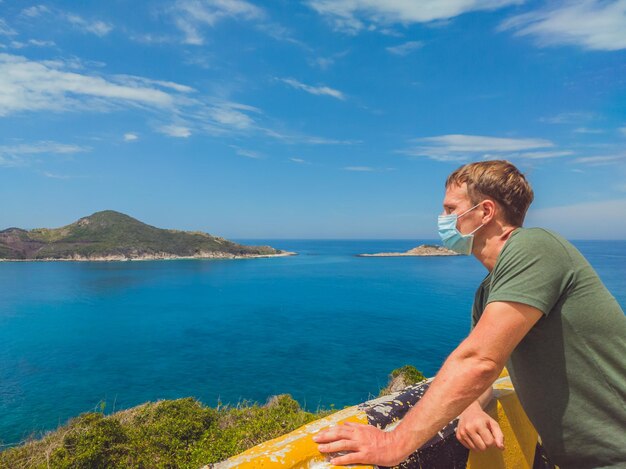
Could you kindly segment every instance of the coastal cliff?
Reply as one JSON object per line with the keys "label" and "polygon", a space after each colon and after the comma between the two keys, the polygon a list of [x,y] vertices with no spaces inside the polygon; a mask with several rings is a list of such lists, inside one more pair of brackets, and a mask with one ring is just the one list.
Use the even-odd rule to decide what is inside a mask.
{"label": "coastal cliff", "polygon": [[110,210],[105,210],[92,214],[64,227],[53,229],[42,228],[27,231],[19,228],[10,228],[0,231],[0,260],[27,261],[107,261],[216,258],[225,259],[284,256],[294,254],[265,246],[246,246],[207,233],[162,229],[151,226],[122,213]]}

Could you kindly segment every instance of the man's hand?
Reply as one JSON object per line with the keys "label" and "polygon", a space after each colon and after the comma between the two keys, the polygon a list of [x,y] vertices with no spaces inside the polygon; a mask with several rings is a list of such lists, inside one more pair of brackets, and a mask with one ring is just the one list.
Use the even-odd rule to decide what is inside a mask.
{"label": "man's hand", "polygon": [[483,451],[491,447],[496,447],[503,451],[504,447],[504,436],[497,422],[486,413],[478,406],[475,407],[471,406],[460,415],[456,434],[457,438],[466,448],[476,451]]}
{"label": "man's hand", "polygon": [[409,456],[412,450],[404,448],[393,432],[385,432],[374,426],[348,422],[344,424],[321,431],[313,437],[314,442],[319,443],[318,450],[323,453],[348,452],[350,453],[334,458],[330,461],[332,465],[361,464],[366,464],[386,466],[393,466],[397,465]]}

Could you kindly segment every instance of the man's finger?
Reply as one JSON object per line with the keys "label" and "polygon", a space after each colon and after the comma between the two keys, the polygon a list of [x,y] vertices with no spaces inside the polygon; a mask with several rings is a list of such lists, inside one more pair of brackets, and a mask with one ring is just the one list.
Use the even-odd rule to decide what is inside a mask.
{"label": "man's finger", "polygon": [[331,459],[330,462],[333,465],[342,465],[362,463],[366,463],[363,457],[363,454],[359,452],[353,452],[346,455],[341,456]]}
{"label": "man's finger", "polygon": [[499,425],[496,421],[490,421],[489,424],[491,431],[494,436],[495,442],[497,447],[502,450],[504,449],[504,436],[502,431]]}
{"label": "man's finger", "polygon": [[320,431],[317,435],[313,436],[313,441],[320,443],[327,443],[345,438],[352,434],[353,429],[342,425],[333,427]]}
{"label": "man's finger", "polygon": [[356,441],[343,439],[336,441],[330,443],[318,445],[318,450],[323,453],[335,452],[344,451],[352,451],[358,449],[358,445]]}
{"label": "man's finger", "polygon": [[471,441],[474,446],[474,450],[480,451],[484,451],[486,449],[486,445],[485,444],[479,435],[475,433],[469,432],[467,436],[467,438]]}
{"label": "man's finger", "polygon": [[485,445],[486,449],[495,445],[495,443],[494,437],[489,429],[486,425],[485,427],[481,426],[477,431]]}

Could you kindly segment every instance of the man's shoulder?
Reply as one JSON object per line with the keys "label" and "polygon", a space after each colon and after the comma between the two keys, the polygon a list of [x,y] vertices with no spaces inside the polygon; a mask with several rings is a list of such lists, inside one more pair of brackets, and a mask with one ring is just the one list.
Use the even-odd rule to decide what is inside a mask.
{"label": "man's shoulder", "polygon": [[501,268],[504,264],[524,262],[529,262],[534,263],[539,259],[543,260],[542,264],[545,268],[545,262],[561,265],[569,262],[575,249],[568,241],[558,234],[552,231],[542,228],[534,228],[519,228],[515,230],[506,243],[498,259]]}
{"label": "man's shoulder", "polygon": [[538,249],[550,249],[559,246],[565,247],[570,243],[558,234],[552,231],[542,228],[534,227],[532,228],[520,228],[516,229],[510,238],[508,244],[512,247],[526,246]]}

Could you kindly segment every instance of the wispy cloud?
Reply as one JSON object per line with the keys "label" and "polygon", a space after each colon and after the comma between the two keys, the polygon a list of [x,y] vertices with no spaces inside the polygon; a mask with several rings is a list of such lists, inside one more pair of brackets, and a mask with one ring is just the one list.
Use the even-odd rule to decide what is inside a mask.
{"label": "wispy cloud", "polygon": [[55,42],[51,41],[43,40],[30,39],[26,42],[18,41],[12,41],[10,44],[11,48],[20,49],[31,46],[38,47],[52,47],[56,45]]}
{"label": "wispy cloud", "polygon": [[347,50],[325,57],[318,57],[312,58],[308,60],[309,65],[315,66],[323,70],[329,69],[337,60],[342,58],[349,54],[349,50]]}
{"label": "wispy cloud", "polygon": [[295,163],[300,164],[309,164],[311,163],[301,158],[297,158],[293,157],[291,158],[289,158],[289,160]]}
{"label": "wispy cloud", "polygon": [[599,116],[597,114],[590,112],[584,112],[580,111],[578,112],[565,112],[557,114],[552,116],[544,117],[540,118],[539,121],[550,124],[579,124],[590,121],[597,120]]}
{"label": "wispy cloud", "polygon": [[601,129],[596,129],[585,127],[579,127],[573,130],[574,133],[585,134],[600,134],[605,133],[605,131]]}
{"label": "wispy cloud", "polygon": [[6,21],[0,18],[0,35],[9,36],[13,36],[17,35],[17,32],[6,23]]}
{"label": "wispy cloud", "polygon": [[331,88],[327,86],[313,86],[302,83],[292,78],[283,78],[279,80],[287,84],[296,89],[299,89],[311,94],[316,95],[322,95],[329,96],[341,100],[346,100],[345,95],[341,91]]}
{"label": "wispy cloud", "polygon": [[422,0],[418,1],[392,0],[381,1],[375,0],[308,0],[308,5],[317,12],[330,20],[336,29],[349,33],[356,33],[365,29],[373,29],[384,30],[386,26],[396,23],[402,24],[425,23],[452,18],[471,11],[488,10],[493,10],[511,5],[521,4],[525,0]]}
{"label": "wispy cloud", "polygon": [[34,143],[22,143],[11,145],[0,145],[0,166],[20,166],[28,163],[27,158],[33,155],[52,154],[63,154],[65,155],[91,151],[92,150],[88,147],[71,144],[67,144],[51,141],[42,141]]}
{"label": "wispy cloud", "polygon": [[294,133],[281,132],[268,128],[263,128],[262,130],[264,134],[287,144],[297,144],[320,145],[357,145],[363,143],[361,140],[343,139],[337,139]]}
{"label": "wispy cloud", "polygon": [[233,19],[253,20],[264,18],[265,14],[262,9],[244,0],[178,0],[171,9],[175,24],[183,34],[185,43],[193,45],[200,45],[204,44],[204,38],[201,30],[204,27],[213,27],[220,21],[228,18]]}
{"label": "wispy cloud", "polygon": [[568,156],[572,156],[575,152],[565,150],[567,151],[547,151],[527,152],[523,152],[506,155],[507,158],[515,158],[538,159],[548,159],[561,157]]}
{"label": "wispy cloud", "polygon": [[371,167],[367,166],[350,166],[342,168],[347,171],[362,172],[371,172],[375,171],[375,169]]}
{"label": "wispy cloud", "polygon": [[577,158],[572,162],[593,166],[602,166],[615,164],[623,162],[626,163],[626,154],[619,154],[617,155],[612,155],[590,156]]}
{"label": "wispy cloud", "polygon": [[133,133],[125,133],[123,137],[123,140],[126,142],[131,142],[139,140],[137,139],[139,138],[137,134]]}
{"label": "wispy cloud", "polygon": [[174,99],[167,93],[155,87],[116,83],[111,79],[68,71],[66,64],[57,62],[40,62],[32,61],[20,56],[0,54],[0,116],[22,111],[38,111],[45,110],[60,111],[74,109],[99,108],[119,102],[160,107],[171,107]]}
{"label": "wispy cloud", "polygon": [[626,136],[626,126],[619,128],[620,133],[625,136]]}
{"label": "wispy cloud", "polygon": [[544,139],[528,138],[519,139],[457,134],[420,138],[412,140],[414,146],[398,152],[412,156],[424,157],[443,162],[458,162],[478,158],[497,158],[501,157],[542,158],[561,156],[570,153],[558,152],[525,152],[523,151],[555,147],[553,142]]}
{"label": "wispy cloud", "polygon": [[32,18],[37,17],[43,14],[51,12],[50,11],[50,9],[44,5],[36,5],[23,9],[21,12],[22,15],[25,16]]}
{"label": "wispy cloud", "polygon": [[71,24],[83,32],[94,34],[100,37],[106,36],[113,28],[111,24],[98,20],[87,20],[80,16],[75,14],[66,14],[65,19]]}
{"label": "wispy cloud", "polygon": [[192,134],[191,129],[185,126],[171,124],[173,125],[166,125],[158,127],[157,130],[161,133],[168,136],[178,138],[189,138]]}
{"label": "wispy cloud", "polygon": [[409,41],[402,44],[395,46],[387,47],[386,49],[389,53],[400,56],[405,56],[418,49],[423,47],[424,43],[420,41]]}
{"label": "wispy cloud", "polygon": [[[142,111],[156,117],[162,123],[156,127],[158,132],[175,137],[188,137],[194,132],[217,134],[246,131],[265,132],[258,125],[253,116],[262,114],[260,110],[252,106],[207,96],[201,96],[192,87],[173,82],[128,75],[109,75],[89,73],[82,70],[83,64],[77,64],[72,61],[61,60],[36,62],[17,55],[0,54],[0,117],[16,113],[49,111],[62,112],[105,112],[129,110]],[[181,124],[181,115],[186,122]]]}
{"label": "wispy cloud", "polygon": [[517,36],[532,36],[539,46],[570,45],[578,46],[590,50],[606,50],[610,51],[626,49],[626,1],[622,0],[607,1],[603,0],[573,0],[553,3],[541,10],[515,16],[507,20],[500,25],[499,30],[514,30]]}
{"label": "wispy cloud", "polygon": [[65,180],[73,178],[71,177],[73,176],[59,174],[55,173],[47,172],[49,171],[45,171],[42,173],[46,178]]}
{"label": "wispy cloud", "polygon": [[234,148],[237,155],[252,159],[260,159],[263,157],[258,152],[251,150],[234,146],[231,147]]}

